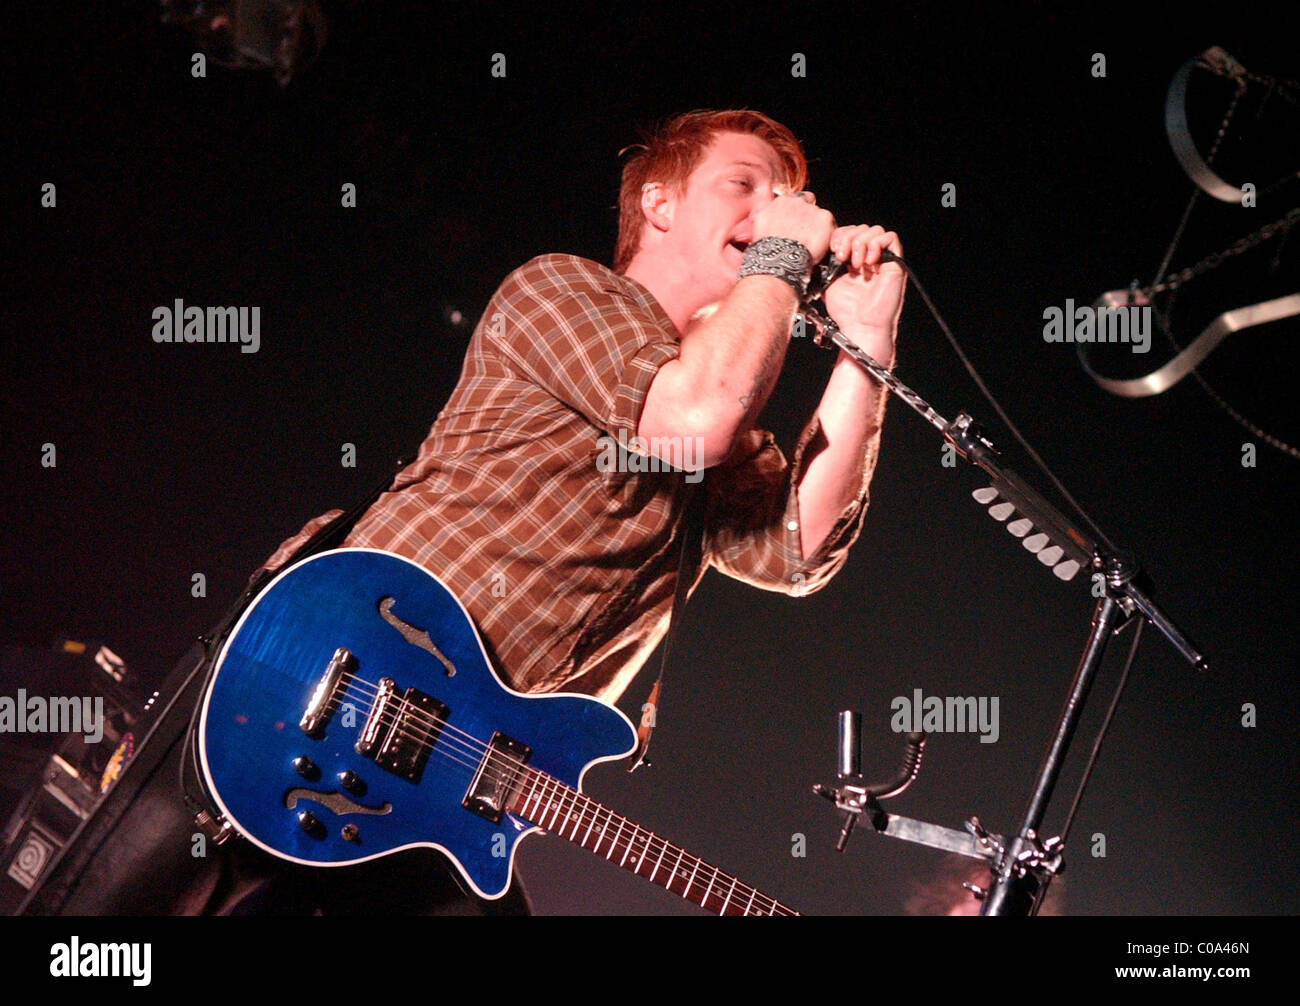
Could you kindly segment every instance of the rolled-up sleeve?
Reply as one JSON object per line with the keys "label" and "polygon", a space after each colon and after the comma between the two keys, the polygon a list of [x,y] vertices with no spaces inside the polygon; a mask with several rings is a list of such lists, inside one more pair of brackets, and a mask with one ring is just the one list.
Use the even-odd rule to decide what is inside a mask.
{"label": "rolled-up sleeve", "polygon": [[763,589],[799,596],[819,590],[845,565],[849,549],[859,536],[868,501],[871,460],[864,457],[862,486],[852,499],[843,507],[825,538],[811,556],[802,555],[797,487],[805,466],[807,450],[822,430],[816,416],[803,431],[788,462],[769,431],[751,430],[728,462],[710,471],[706,483],[705,554],[709,563],[727,575]]}
{"label": "rolled-up sleeve", "polygon": [[661,365],[679,356],[680,342],[662,309],[642,301],[614,283],[606,282],[571,256],[546,255],[532,260],[508,276],[481,321],[484,344],[522,378],[538,385],[562,403],[584,415],[597,428],[629,440],[636,435],[646,396]]}

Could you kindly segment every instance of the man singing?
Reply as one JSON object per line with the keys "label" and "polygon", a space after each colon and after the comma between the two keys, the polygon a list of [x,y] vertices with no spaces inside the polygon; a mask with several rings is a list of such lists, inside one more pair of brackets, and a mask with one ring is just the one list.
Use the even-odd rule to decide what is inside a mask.
{"label": "man singing", "polygon": [[[852,268],[825,293],[828,311],[849,338],[891,368],[905,279],[897,263],[879,264],[883,248],[902,254],[897,236],[878,226],[841,226],[804,191],[805,157],[790,130],[755,111],[689,112],[660,127],[623,169],[615,269],[569,255],[542,255],[513,272],[496,291],[473,335],[460,380],[414,461],[358,523],[345,544],[396,551],[435,572],[467,606],[500,673],[518,691],[582,691],[612,702],[620,696],[665,632],[676,580],[683,509],[693,476],[624,463],[622,473],[594,463],[612,442],[634,450],[643,443],[676,467],[702,469],[703,559],[691,585],[707,565],[759,587],[798,595],[818,589],[841,567],[860,526],[878,448],[885,392],[843,355],[789,462],[755,421],[776,383],[791,335],[794,315],[814,264],[832,250]],[[278,567],[332,512],[314,520],[267,561]]]}
{"label": "man singing", "polygon": [[[816,411],[787,461],[770,435],[754,425],[776,382],[791,336],[794,317],[814,266],[831,250],[850,267],[824,294],[828,312],[850,339],[891,367],[905,280],[900,266],[879,261],[885,248],[901,255],[898,237],[880,226],[841,226],[803,190],[807,163],[790,130],[755,111],[718,111],[680,115],[655,130],[623,168],[615,269],[569,255],[541,255],[506,276],[472,335],[460,380],[417,455],[353,527],[344,544],[399,553],[436,574],[465,605],[501,678],[520,692],[579,691],[613,702],[624,692],[665,632],[679,575],[694,587],[707,565],[760,588],[799,595],[821,588],[842,565],[860,529],[878,449],[886,393],[845,357],[838,360]],[[527,911],[518,887],[492,907],[461,896],[443,862],[422,849],[331,871],[294,867],[235,840],[200,865],[197,879],[194,862],[176,864],[178,887],[166,910],[186,913]],[[267,561],[276,570],[338,510],[314,519]],[[680,570],[686,507],[694,510],[702,539]],[[680,470],[634,458],[644,450]]]}
{"label": "man singing", "polygon": [[[839,226],[803,187],[807,163],[790,130],[755,111],[681,114],[654,132],[623,169],[615,269],[568,255],[539,256],[508,276],[492,298],[472,337],[460,380],[414,461],[357,524],[345,544],[385,549],[408,557],[439,575],[470,612],[499,673],[520,692],[579,691],[615,702],[664,635],[679,574],[695,584],[708,565],[757,587],[799,595],[817,590],[841,567],[861,525],[879,442],[886,392],[842,355],[789,461],[755,422],[779,377],[795,314],[814,265],[830,250],[851,267],[824,295],[828,312],[848,337],[890,368],[906,278],[897,263],[880,264],[882,249],[902,254],[897,235],[879,226]],[[702,553],[690,569],[678,570],[684,509],[694,481],[701,481]],[[641,444],[688,475],[657,465],[596,465],[611,441],[634,451]],[[267,562],[275,569],[336,510],[312,522]]]}

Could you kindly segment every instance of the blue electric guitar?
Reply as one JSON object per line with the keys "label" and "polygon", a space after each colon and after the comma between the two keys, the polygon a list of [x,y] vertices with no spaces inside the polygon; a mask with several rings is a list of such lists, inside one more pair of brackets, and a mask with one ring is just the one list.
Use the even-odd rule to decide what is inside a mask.
{"label": "blue electric guitar", "polygon": [[204,698],[199,731],[201,766],[209,790],[229,824],[258,848],[295,863],[328,867],[353,864],[419,845],[445,853],[478,896],[498,899],[508,887],[518,840],[535,831],[551,831],[719,915],[794,915],[791,909],[607,809],[579,791],[589,765],[626,756],[634,748],[635,730],[620,710],[577,694],[522,695],[500,684],[464,607],[437,578],[407,559],[375,549],[338,549],[305,559],[277,576],[246,609],[223,647]]}

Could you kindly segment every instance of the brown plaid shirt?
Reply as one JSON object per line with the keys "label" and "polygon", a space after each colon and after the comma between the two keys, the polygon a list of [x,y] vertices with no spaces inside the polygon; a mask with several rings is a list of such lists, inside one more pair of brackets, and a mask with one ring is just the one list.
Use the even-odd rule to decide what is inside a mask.
{"label": "brown plaid shirt", "polygon": [[[433,572],[454,592],[472,616],[498,671],[519,691],[581,691],[613,702],[622,694],[666,631],[675,587],[687,486],[681,471],[636,471],[650,465],[632,443],[649,387],[659,367],[679,353],[679,336],[661,306],[641,284],[586,259],[555,254],[535,258],[504,279],[473,334],[459,382],[412,462],[354,527],[345,544],[383,549],[405,556]],[[769,432],[751,430],[725,464],[709,469],[694,492],[703,496],[703,561],[690,574],[693,588],[708,565],[757,587],[797,595],[818,590],[839,570],[860,530],[874,458],[864,459],[863,485],[813,557],[801,558],[796,485],[804,450],[819,428],[814,417],[787,462]],[[276,569],[314,531],[341,511],[333,510],[311,521],[265,564]],[[606,433],[632,448],[613,472],[598,463]]]}

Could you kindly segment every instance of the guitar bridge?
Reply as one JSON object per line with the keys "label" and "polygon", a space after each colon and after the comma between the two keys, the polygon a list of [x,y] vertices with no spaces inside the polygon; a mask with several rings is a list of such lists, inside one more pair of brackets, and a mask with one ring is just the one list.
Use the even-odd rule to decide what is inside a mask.
{"label": "guitar bridge", "polygon": [[432,697],[411,687],[398,697],[392,678],[380,678],[377,695],[355,746],[358,753],[375,761],[380,767],[411,782],[418,782],[433,746],[440,735],[447,718],[448,708]]}
{"label": "guitar bridge", "polygon": [[531,755],[530,747],[497,731],[493,735],[462,802],[465,808],[494,823],[499,823],[521,779],[521,771]]}
{"label": "guitar bridge", "polygon": [[319,739],[323,736],[325,727],[333,715],[335,702],[339,692],[339,685],[344,672],[353,673],[357,667],[357,660],[347,648],[339,647],[335,652],[309,701],[299,725],[302,730],[314,739]]}

